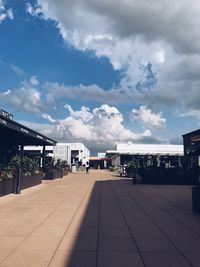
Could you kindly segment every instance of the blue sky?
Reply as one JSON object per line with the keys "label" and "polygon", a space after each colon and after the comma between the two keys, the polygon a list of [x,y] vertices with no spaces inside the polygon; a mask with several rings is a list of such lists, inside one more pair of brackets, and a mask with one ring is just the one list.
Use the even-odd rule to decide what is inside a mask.
{"label": "blue sky", "polygon": [[192,0],[190,6],[178,0],[176,6],[170,11],[169,1],[158,1],[149,6],[143,0],[138,3],[130,0],[124,1],[116,0],[109,1],[73,0],[22,0],[0,0],[0,103],[1,107],[14,114],[16,120],[29,126],[53,138],[63,142],[73,142],[80,141],[84,143],[94,152],[113,148],[116,142],[173,143],[182,143],[181,135],[199,127],[200,115],[199,103],[200,67],[199,61],[200,53],[200,43],[198,12],[200,5]]}

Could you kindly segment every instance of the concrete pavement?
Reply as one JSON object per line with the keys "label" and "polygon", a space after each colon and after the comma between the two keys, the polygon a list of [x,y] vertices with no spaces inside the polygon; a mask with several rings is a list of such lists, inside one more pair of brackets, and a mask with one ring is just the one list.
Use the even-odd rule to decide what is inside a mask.
{"label": "concrete pavement", "polygon": [[89,175],[81,173],[71,174],[63,178],[52,181],[45,181],[42,185],[22,191],[22,195],[11,195],[0,198],[0,266],[9,267],[41,267],[45,266],[58,267],[138,267],[142,266],[155,267],[173,267],[200,266],[200,216],[193,213],[191,206],[191,186],[132,185],[130,179],[121,179],[108,171],[90,171]]}

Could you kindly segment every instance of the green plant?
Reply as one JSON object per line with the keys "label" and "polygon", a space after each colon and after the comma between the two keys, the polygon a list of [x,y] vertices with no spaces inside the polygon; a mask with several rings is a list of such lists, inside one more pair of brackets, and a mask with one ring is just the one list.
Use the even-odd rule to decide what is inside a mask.
{"label": "green plant", "polygon": [[126,167],[126,171],[127,175],[132,176],[133,176],[133,172],[134,174],[139,167],[138,161],[137,160],[133,160],[129,162],[128,162]]}
{"label": "green plant", "polygon": [[110,166],[110,168],[109,168],[111,172],[114,172],[115,170],[115,166]]}
{"label": "green plant", "polygon": [[22,158],[22,159],[17,155],[15,156],[14,156],[8,164],[5,170],[7,174],[7,175],[11,174],[14,176],[16,176],[17,173],[20,168],[21,168],[24,175],[34,175],[37,171],[38,173],[39,168],[37,159],[33,159],[26,157]]}
{"label": "green plant", "polygon": [[63,168],[63,161],[61,159],[57,159],[57,161],[55,163],[55,168],[58,170],[62,170]]}

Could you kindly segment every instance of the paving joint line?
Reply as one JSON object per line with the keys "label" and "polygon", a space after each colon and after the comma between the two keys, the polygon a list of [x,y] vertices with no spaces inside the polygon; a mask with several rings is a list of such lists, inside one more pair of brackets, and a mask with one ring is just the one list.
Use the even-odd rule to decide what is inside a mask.
{"label": "paving joint line", "polygon": [[[13,254],[14,254],[17,249],[30,237],[33,233],[37,231],[40,226],[42,226],[43,223],[56,211],[58,207],[64,203],[65,203],[65,199],[61,201],[59,205],[58,203],[58,206],[46,217],[45,218],[36,228],[32,231],[31,232],[28,236],[25,236],[25,237],[11,252],[4,258],[0,261],[0,265],[1,264],[6,260]],[[72,196],[72,193],[71,194]]]}
{"label": "paving joint line", "polygon": [[144,266],[145,267],[146,265],[143,258],[138,246],[135,240],[135,238],[132,233],[130,227],[122,209],[118,199],[117,198],[116,193],[112,185],[111,184],[110,180],[109,179],[110,186],[116,201],[119,207],[121,213],[124,219],[130,235],[136,247],[141,260]]}
{"label": "paving joint line", "polygon": [[191,264],[191,263],[187,258],[178,248],[170,238],[169,240],[169,237],[167,235],[162,229],[148,214],[149,213],[146,213],[145,209],[138,203],[139,202],[135,200],[130,193],[126,190],[124,184],[123,186],[124,190],[129,196],[138,206],[139,207],[143,210],[144,214],[148,215],[147,216],[158,228],[169,241],[177,250],[184,258],[192,267],[196,267],[195,266]]}
{"label": "paving joint line", "polygon": [[100,180],[99,196],[98,211],[98,220],[97,235],[97,241],[96,256],[96,267],[98,266],[98,262],[99,246],[99,234],[100,222],[100,218],[101,202],[102,188],[102,184]]}
{"label": "paving joint line", "polygon": [[[89,190],[92,186],[93,181],[92,180],[90,184],[86,190],[85,194],[84,195],[81,199],[79,203],[80,203],[76,209],[68,226],[62,237],[55,250],[48,264],[47,263],[47,267],[50,266],[51,263],[58,249],[66,234],[74,219],[77,214],[77,213],[80,208],[82,204],[82,203],[86,197],[88,192],[89,192]],[[73,250],[72,251],[73,253]]]}
{"label": "paving joint line", "polygon": [[[200,238],[200,234],[195,232],[190,226],[186,224],[178,218],[176,217],[165,208],[150,198],[148,197],[145,199],[151,200],[149,201],[153,201],[151,202],[155,204],[154,205],[160,208],[166,212],[164,213],[168,213],[167,214],[178,222],[182,224],[196,235]],[[158,197],[160,197],[160,195],[153,191],[152,193]],[[173,203],[173,202],[169,200],[169,202]],[[140,191],[139,193],[141,194]]]}

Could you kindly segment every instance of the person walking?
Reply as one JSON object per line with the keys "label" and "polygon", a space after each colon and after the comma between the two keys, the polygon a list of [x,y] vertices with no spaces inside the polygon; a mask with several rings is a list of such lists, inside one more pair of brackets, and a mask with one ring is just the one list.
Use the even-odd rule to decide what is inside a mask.
{"label": "person walking", "polygon": [[87,160],[85,167],[86,165],[86,174],[89,174],[89,162]]}

